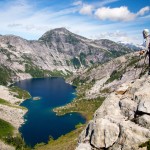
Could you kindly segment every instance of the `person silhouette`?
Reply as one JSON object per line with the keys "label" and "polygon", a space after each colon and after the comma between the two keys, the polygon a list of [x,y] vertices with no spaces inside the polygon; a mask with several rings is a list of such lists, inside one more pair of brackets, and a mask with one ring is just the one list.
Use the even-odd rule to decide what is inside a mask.
{"label": "person silhouette", "polygon": [[146,52],[146,56],[147,54],[149,57],[149,70],[148,75],[150,75],[150,40],[149,30],[148,29],[144,29],[143,32],[143,37],[146,41],[145,40],[146,44],[145,48]]}

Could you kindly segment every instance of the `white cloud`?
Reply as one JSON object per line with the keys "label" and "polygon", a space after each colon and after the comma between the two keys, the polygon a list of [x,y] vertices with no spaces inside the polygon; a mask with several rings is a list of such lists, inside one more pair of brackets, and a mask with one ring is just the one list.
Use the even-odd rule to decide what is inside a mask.
{"label": "white cloud", "polygon": [[113,3],[117,1],[120,1],[118,0],[100,0],[102,1],[95,2],[93,1],[92,3],[92,0],[90,4],[83,3],[83,1],[76,1],[72,4],[75,6],[78,6],[76,5],[80,6],[79,5],[82,6],[79,11],[80,14],[87,15],[92,15],[93,11],[94,12],[96,8],[104,6],[105,5],[109,5],[107,4]]}
{"label": "white cloud", "polygon": [[119,41],[124,42],[137,44],[141,44],[142,42],[142,40],[140,41],[139,37],[135,35],[138,35],[134,33],[133,35],[130,35],[125,32],[122,32],[118,30],[117,30],[113,32],[103,32],[97,36],[97,39],[110,39],[110,40],[118,42]]}
{"label": "white cloud", "polygon": [[120,21],[129,21],[134,20],[136,16],[135,14],[130,12],[127,7],[123,6],[116,8],[103,7],[96,10],[95,15],[101,20],[105,20]]}
{"label": "white cloud", "polygon": [[93,11],[94,7],[93,5],[83,4],[83,5],[79,12],[81,13],[79,14],[90,15],[91,15]]}
{"label": "white cloud", "polygon": [[95,11],[95,16],[101,20],[105,20],[118,21],[131,21],[135,19],[139,16],[143,16],[146,12],[150,11],[150,7],[148,6],[143,8],[136,13],[134,13],[130,12],[126,6],[120,6],[122,7],[112,8],[108,7],[104,7],[100,8]]}
{"label": "white cloud", "polygon": [[82,1],[76,1],[72,4],[75,6],[82,5],[83,4]]}
{"label": "white cloud", "polygon": [[145,13],[150,11],[150,7],[148,6],[147,6],[143,8],[137,13],[137,15],[143,16]]}

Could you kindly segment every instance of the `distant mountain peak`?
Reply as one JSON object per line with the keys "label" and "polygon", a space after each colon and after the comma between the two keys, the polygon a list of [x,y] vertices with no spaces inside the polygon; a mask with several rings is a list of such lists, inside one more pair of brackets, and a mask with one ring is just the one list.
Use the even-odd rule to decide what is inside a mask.
{"label": "distant mountain peak", "polygon": [[60,27],[62,28],[58,28],[52,29],[46,32],[45,34],[52,33],[72,33],[64,27]]}
{"label": "distant mountain peak", "polygon": [[120,44],[121,44],[121,45],[134,50],[139,50],[143,49],[143,45],[141,44],[142,45],[138,44],[130,43],[126,41],[119,41],[116,43]]}
{"label": "distant mountain peak", "polygon": [[54,41],[53,40],[57,41],[55,40],[60,41],[68,41],[69,38],[69,42],[71,40],[76,40],[74,41],[80,40],[87,41],[91,41],[91,40],[84,37],[71,32],[72,31],[70,31],[64,27],[60,27],[62,28],[58,28],[50,30],[44,33],[41,37],[40,39],[39,37],[39,41],[50,42]]}
{"label": "distant mountain peak", "polygon": [[55,35],[56,36],[63,34],[66,34],[67,35],[72,33],[64,27],[60,27],[62,28],[56,28],[48,31],[44,33],[41,37],[40,39],[39,37],[39,40],[43,41],[47,40],[46,41],[49,39],[51,39],[51,37]]}
{"label": "distant mountain peak", "polygon": [[62,28],[57,28],[50,30],[53,31],[66,31],[71,32],[64,27],[60,27]]}

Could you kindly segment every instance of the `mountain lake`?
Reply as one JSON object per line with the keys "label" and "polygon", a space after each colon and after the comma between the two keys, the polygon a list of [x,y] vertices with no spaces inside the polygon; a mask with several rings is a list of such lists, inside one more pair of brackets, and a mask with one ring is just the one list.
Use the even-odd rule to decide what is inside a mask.
{"label": "mountain lake", "polygon": [[76,87],[73,86],[65,82],[66,81],[62,78],[57,78],[53,77],[55,78],[42,78],[30,79],[17,82],[14,85],[19,87],[27,91],[31,94],[32,98],[26,100],[20,105],[26,107],[29,111],[24,115],[25,123],[21,126],[19,130],[26,144],[32,147],[36,145],[38,143],[43,143],[41,142],[47,143],[49,139],[50,135],[51,136],[55,139],[75,129],[75,126],[80,123],[85,123],[86,120],[81,115],[77,113],[73,113],[67,114],[63,116],[58,116],[52,111],[54,107],[62,106],[72,101],[76,96]]}

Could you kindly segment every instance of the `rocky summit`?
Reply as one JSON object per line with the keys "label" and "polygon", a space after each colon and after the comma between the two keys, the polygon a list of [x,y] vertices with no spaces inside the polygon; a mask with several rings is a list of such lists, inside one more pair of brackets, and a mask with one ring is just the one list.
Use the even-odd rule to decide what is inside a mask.
{"label": "rocky summit", "polygon": [[[79,138],[77,150],[98,150],[96,149],[103,150],[105,149],[110,150],[138,150],[140,145],[150,139],[150,91],[149,93],[150,85],[150,77],[146,75],[139,79],[134,80],[134,82],[129,81],[124,83],[120,85],[108,96],[99,109],[95,112],[93,120],[90,121],[83,132],[81,134]],[[145,149],[147,148],[143,148],[143,150]]]}
{"label": "rocky summit", "polygon": [[[30,41],[17,36],[11,35],[6,35],[0,36],[0,69],[2,73],[0,79],[2,77],[1,84],[6,84],[13,81],[31,78],[34,77],[61,76],[64,76],[68,74],[75,73],[79,69],[86,68],[96,63],[103,63],[116,57],[134,51],[114,42],[107,40],[98,40],[96,41],[88,39],[73,33],[64,28],[56,28],[58,29],[51,30],[45,33],[39,40],[35,41]],[[5,77],[3,76],[5,73]]]}

